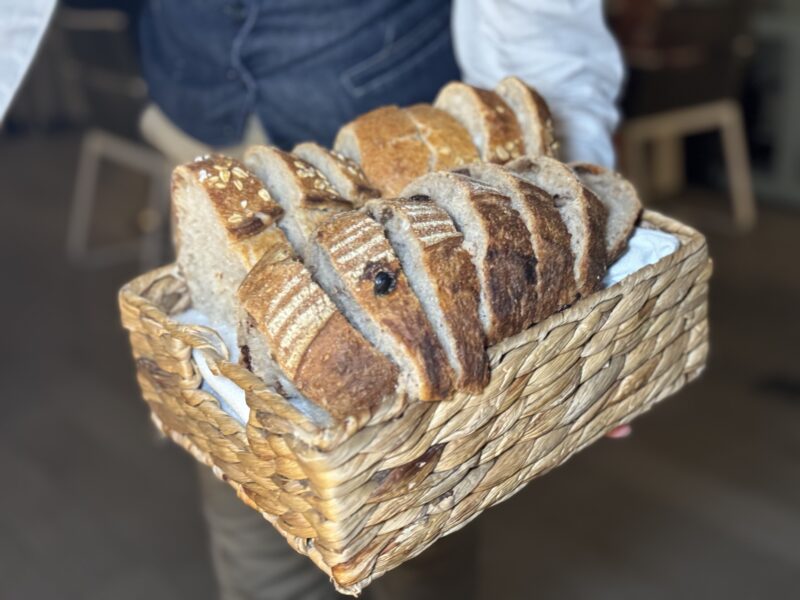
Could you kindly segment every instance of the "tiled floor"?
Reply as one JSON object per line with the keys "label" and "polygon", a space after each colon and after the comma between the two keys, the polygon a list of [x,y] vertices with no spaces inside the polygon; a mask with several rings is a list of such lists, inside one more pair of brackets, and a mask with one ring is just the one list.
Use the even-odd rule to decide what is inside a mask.
{"label": "tiled floor", "polygon": [[[800,300],[800,215],[764,209],[758,230],[746,237],[711,236],[710,242],[717,269],[712,284],[712,359],[705,377],[637,422],[631,440],[601,442],[480,518],[482,593],[486,599],[790,598],[800,594]],[[0,224],[1,300],[5,339],[0,348],[0,474],[0,599],[213,599],[214,590],[189,458],[154,437],[136,389],[126,339],[117,321],[115,291],[136,272],[137,264],[89,271],[68,266],[64,251],[65,224],[76,158],[77,137],[68,135],[51,138],[0,139],[0,179],[4,216]],[[124,204],[128,187],[103,198]]]}

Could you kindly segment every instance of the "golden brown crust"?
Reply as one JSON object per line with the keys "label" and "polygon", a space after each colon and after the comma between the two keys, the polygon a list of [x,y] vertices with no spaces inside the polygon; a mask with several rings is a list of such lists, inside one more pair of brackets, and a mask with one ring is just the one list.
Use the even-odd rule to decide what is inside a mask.
{"label": "golden brown crust", "polygon": [[593,192],[583,185],[587,214],[590,223],[594,225],[594,235],[590,236],[588,243],[588,250],[586,254],[587,262],[586,269],[587,275],[585,285],[579,290],[581,295],[585,296],[601,288],[602,281],[608,266],[608,260],[604,234],[606,229],[607,210]]}
{"label": "golden brown crust", "polygon": [[[426,145],[420,138],[414,125],[409,116],[396,106],[385,106],[364,114],[343,128],[355,138],[359,147],[360,165],[369,181],[386,196],[395,196],[412,180],[426,173],[429,169],[430,153]],[[335,148],[341,150],[338,136]]]}
{"label": "golden brown crust", "polygon": [[[420,400],[442,400],[451,392],[452,372],[447,362],[446,357],[420,304],[410,287],[397,258],[378,224],[361,212],[352,211],[334,216],[318,229],[315,237],[317,242],[327,253],[349,294],[362,310],[366,313],[410,355],[421,376],[418,382]],[[391,282],[378,293],[378,281]]]}
{"label": "golden brown crust", "polygon": [[[512,76],[504,78],[495,89],[502,98],[506,99],[508,94],[518,93],[523,100],[524,110],[528,111],[530,120],[539,124],[539,128],[535,143],[530,146],[526,141],[527,137],[523,135],[523,141],[525,145],[525,155],[544,155],[554,157],[558,156],[558,143],[555,137],[552,115],[549,106],[542,96],[532,87],[528,85],[520,79]],[[517,115],[521,127],[522,119]]]}
{"label": "golden brown crust", "polygon": [[431,171],[446,170],[479,160],[479,154],[467,130],[453,117],[444,111],[427,104],[418,104],[405,109],[415,125],[421,137],[431,151],[432,156]]}
{"label": "golden brown crust", "polygon": [[365,410],[373,410],[385,396],[393,392],[397,382],[397,369],[392,363],[370,345],[337,310],[328,296],[314,283],[305,267],[285,252],[273,251],[266,254],[245,279],[238,293],[243,306],[253,320],[259,332],[264,336],[276,362],[302,395],[324,408],[337,420]]}
{"label": "golden brown crust", "polygon": [[265,150],[272,152],[283,163],[288,175],[292,176],[295,184],[302,197],[299,203],[299,207],[308,209],[329,208],[345,210],[352,208],[352,204],[335,191],[326,177],[315,167],[306,161],[274,147],[270,147]]}
{"label": "golden brown crust", "polygon": [[475,88],[474,91],[482,105],[482,113],[485,119],[486,143],[482,158],[488,162],[503,164],[523,154],[523,146],[521,129],[515,115],[510,107],[499,95],[492,91]]}
{"label": "golden brown crust", "polygon": [[370,202],[367,206],[373,217],[385,224],[393,215],[408,223],[407,231],[418,240],[422,249],[422,260],[438,299],[453,339],[457,358],[462,372],[458,382],[459,389],[471,392],[479,392],[487,385],[489,376],[488,360],[485,351],[485,337],[480,325],[479,310],[480,286],[475,268],[469,255],[462,245],[463,237],[456,229],[447,213],[430,201],[396,200],[380,200]]}

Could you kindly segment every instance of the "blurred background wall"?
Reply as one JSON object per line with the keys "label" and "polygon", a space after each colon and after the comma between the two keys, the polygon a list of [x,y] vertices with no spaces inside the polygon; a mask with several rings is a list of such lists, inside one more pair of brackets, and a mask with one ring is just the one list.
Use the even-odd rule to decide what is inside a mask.
{"label": "blurred background wall", "polygon": [[[482,593],[487,598],[792,598],[800,594],[800,318],[800,271],[800,118],[800,2],[793,0],[610,0],[607,13],[629,65],[618,144],[621,169],[639,184],[647,206],[676,215],[707,232],[717,269],[712,284],[712,358],[705,377],[637,422],[630,441],[602,442],[470,525],[480,530]],[[155,438],[136,387],[126,338],[119,324],[114,297],[119,286],[142,270],[171,259],[167,235],[167,163],[142,118],[150,104],[138,67],[135,28],[138,1],[63,2],[34,64],[0,131],[0,188],[4,199],[0,233],[5,333],[0,371],[3,413],[0,424],[0,598],[213,598],[215,593],[191,463],[180,451]]]}

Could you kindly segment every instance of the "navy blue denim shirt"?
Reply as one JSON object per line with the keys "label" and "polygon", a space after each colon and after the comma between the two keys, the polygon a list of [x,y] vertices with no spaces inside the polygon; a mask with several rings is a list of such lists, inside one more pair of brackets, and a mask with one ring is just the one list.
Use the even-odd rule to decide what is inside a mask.
{"label": "navy blue denim shirt", "polygon": [[406,105],[431,100],[446,81],[459,78],[450,35],[450,0],[148,0],[140,21],[142,62],[151,97],[176,124],[191,135],[213,146],[233,145],[241,139],[249,115],[257,113],[274,144],[287,148],[309,138],[329,145],[341,125],[361,113],[384,104]]}

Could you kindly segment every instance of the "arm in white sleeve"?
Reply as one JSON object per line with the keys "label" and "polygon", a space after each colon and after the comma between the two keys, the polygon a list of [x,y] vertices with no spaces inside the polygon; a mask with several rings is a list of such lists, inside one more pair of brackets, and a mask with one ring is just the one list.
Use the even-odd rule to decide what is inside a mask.
{"label": "arm in white sleeve", "polygon": [[3,118],[32,61],[55,8],[55,0],[0,0],[0,123]]}
{"label": "arm in white sleeve", "polygon": [[453,27],[456,56],[465,82],[484,88],[492,88],[505,76],[516,75],[537,89],[550,105],[563,158],[568,161],[581,160],[612,167],[615,161],[612,136],[619,120],[619,113],[616,104],[624,76],[623,61],[618,47],[604,20],[602,0],[454,0]]}

